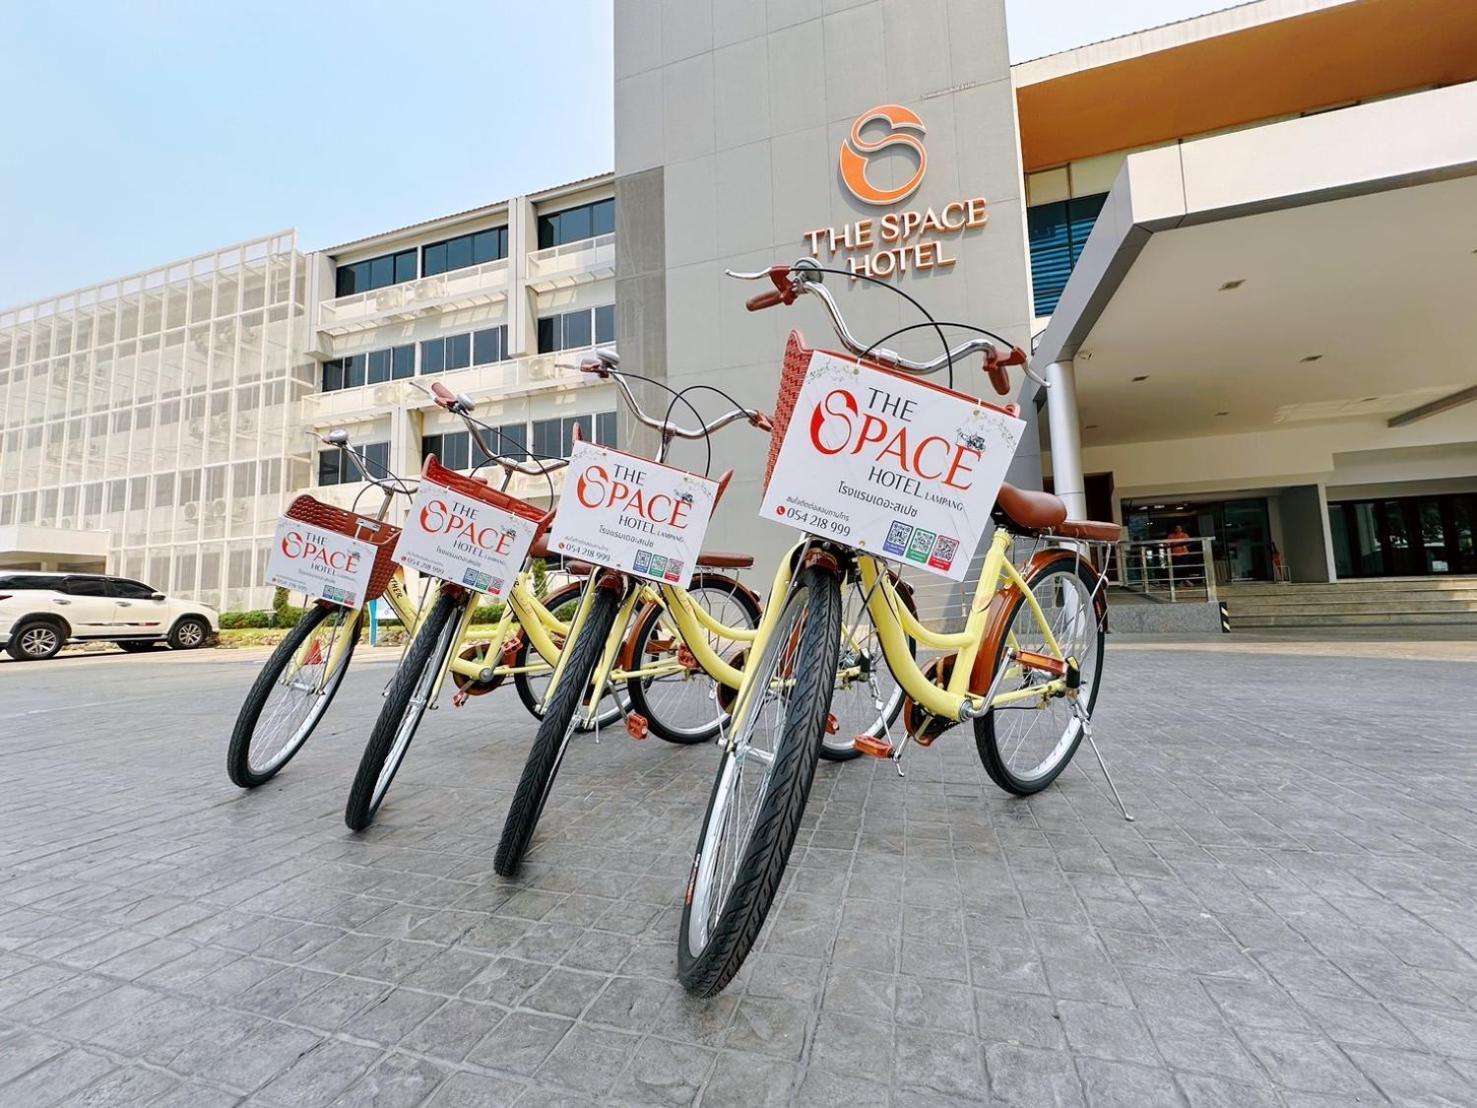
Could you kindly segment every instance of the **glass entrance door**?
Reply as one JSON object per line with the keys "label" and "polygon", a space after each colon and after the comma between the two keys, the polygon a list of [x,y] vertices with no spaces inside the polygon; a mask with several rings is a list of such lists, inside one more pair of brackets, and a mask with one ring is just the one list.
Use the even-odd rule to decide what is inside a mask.
{"label": "glass entrance door", "polygon": [[1338,577],[1416,576],[1477,573],[1477,553],[1474,549],[1474,524],[1477,520],[1477,494],[1445,494],[1337,502],[1328,505]]}

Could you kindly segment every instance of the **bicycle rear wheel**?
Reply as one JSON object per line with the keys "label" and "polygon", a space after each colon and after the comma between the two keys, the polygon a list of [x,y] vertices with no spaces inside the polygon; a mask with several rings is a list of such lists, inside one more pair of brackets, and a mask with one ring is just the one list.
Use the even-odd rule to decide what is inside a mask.
{"label": "bicycle rear wheel", "polygon": [[[1049,696],[1025,700],[992,709],[975,720],[975,735],[980,758],[991,779],[1004,790],[1019,795],[1029,795],[1045,789],[1067,766],[1083,736],[1081,721],[1073,707],[1071,696]],[[1071,551],[1064,550],[1028,574],[1026,581],[1064,655],[1077,661],[1082,681],[1076,695],[1091,716],[1099,689],[1105,628],[1102,594],[1093,592],[1099,580],[1095,571]],[[1001,617],[1008,632],[1000,632],[991,674],[1012,663],[1007,652],[1012,647],[1046,655],[1050,650],[1040,626],[1020,590],[1015,589]],[[1007,671],[996,694],[1045,684],[1052,679],[1049,673],[1017,666]]]}
{"label": "bicycle rear wheel", "polygon": [[[235,723],[227,754],[227,772],[234,785],[248,789],[260,786],[277,774],[299,751],[322,718],[347,673],[361,625],[358,610],[319,604],[309,607],[269,657],[246,696]],[[326,672],[336,648],[343,649],[332,672]],[[343,644],[342,636],[352,636]]]}
{"label": "bicycle rear wheel", "polygon": [[[885,657],[876,629],[866,608],[866,597],[859,583],[854,582],[845,598],[836,686],[829,713],[836,721],[836,730],[823,735],[820,756],[830,761],[849,761],[861,755],[855,744],[858,734],[878,739],[889,733],[902,710],[905,692],[895,678]],[[916,617],[916,606],[909,591],[899,588],[896,592],[899,601]],[[917,641],[907,637],[909,652],[916,657]]]}
{"label": "bicycle rear wheel", "polygon": [[[528,640],[525,634],[514,663],[519,671],[515,674],[514,683],[521,701],[532,716],[540,721],[543,717],[543,704],[554,667],[541,668],[544,664],[541,656]],[[621,718],[629,705],[612,690],[608,690],[594,721],[580,719],[576,730],[581,733],[590,732],[612,726]],[[572,609],[565,616],[566,621],[573,618],[572,611],[584,591],[584,582],[576,581],[568,584],[544,598],[542,602],[549,611],[557,615],[562,607]]]}
{"label": "bicycle rear wheel", "polygon": [[430,703],[431,691],[451,651],[455,648],[462,609],[476,599],[474,594],[454,595],[444,589],[439,591],[435,602],[402,663],[396,671],[364,751],[346,803],[345,821],[350,830],[361,831],[372,821],[402,763],[409,746]]}
{"label": "bicycle rear wheel", "polygon": [[621,599],[614,591],[597,587],[589,601],[591,608],[572,645],[565,646],[570,653],[551,701],[547,706],[510,807],[494,859],[495,872],[508,878],[518,871],[571,738],[575,734],[580,708],[586,697],[590,681],[609,638]]}
{"label": "bicycle rear wheel", "polygon": [[[631,710],[645,717],[652,733],[667,741],[679,744],[694,744],[714,739],[729,718],[715,697],[713,683],[702,670],[692,671],[674,665],[684,642],[665,606],[653,605],[642,615],[633,631],[631,656],[636,666],[668,665],[673,672],[647,677],[631,677],[625,682]],[[721,626],[749,629],[758,626],[761,608],[750,592],[735,579],[717,574],[703,574],[694,578],[686,594]],[[720,656],[737,654],[738,643],[705,630],[707,646]]]}
{"label": "bicycle rear wheel", "polygon": [[714,996],[732,979],[758,936],[787,863],[812,782],[835,680],[841,617],[839,582],[833,572],[810,566],[799,573],[772,632],[755,662],[751,700],[725,747],[703,823],[687,889],[678,944],[678,975],[685,989],[696,996]]}

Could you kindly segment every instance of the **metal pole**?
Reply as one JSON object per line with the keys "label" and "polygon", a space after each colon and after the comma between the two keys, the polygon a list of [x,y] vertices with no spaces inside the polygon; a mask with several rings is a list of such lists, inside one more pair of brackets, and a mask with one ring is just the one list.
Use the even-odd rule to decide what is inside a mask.
{"label": "metal pole", "polygon": [[1083,519],[1087,517],[1081,450],[1080,425],[1075,380],[1074,362],[1069,360],[1050,364],[1045,374],[1050,386],[1047,390],[1048,423],[1051,443],[1051,462],[1054,493],[1067,504],[1069,518]]}

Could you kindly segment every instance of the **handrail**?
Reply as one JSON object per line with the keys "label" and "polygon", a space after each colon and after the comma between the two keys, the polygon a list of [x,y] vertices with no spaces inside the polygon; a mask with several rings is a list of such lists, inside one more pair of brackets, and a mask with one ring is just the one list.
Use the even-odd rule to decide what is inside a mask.
{"label": "handrail", "polygon": [[1177,602],[1188,600],[1216,601],[1217,597],[1217,576],[1213,551],[1214,537],[1185,536],[1147,540],[1123,540],[1115,545],[1112,571],[1109,575],[1110,583],[1153,599]]}

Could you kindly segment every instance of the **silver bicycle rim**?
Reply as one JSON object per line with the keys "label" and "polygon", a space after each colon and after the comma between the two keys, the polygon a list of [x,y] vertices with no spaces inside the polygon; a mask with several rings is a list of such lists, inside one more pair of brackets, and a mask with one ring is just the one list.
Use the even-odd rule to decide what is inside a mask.
{"label": "silver bicycle rim", "polygon": [[[1023,700],[1016,706],[999,707],[992,712],[996,748],[1002,763],[1012,776],[1028,783],[1054,771],[1060,762],[1072,752],[1080,736],[1081,724],[1068,697],[1055,697],[1044,700]],[[1074,570],[1053,570],[1034,583],[1032,591],[1064,655],[1076,658],[1081,669],[1083,694],[1087,695],[1094,686],[1098,662],[1098,625],[1088,588]],[[1020,648],[1045,654],[1051,652],[1028,604],[1023,602],[1013,619],[1011,629]],[[1031,670],[1002,682],[1001,691],[1046,684],[1053,678],[1043,672]]]}
{"label": "silver bicycle rim", "polygon": [[[322,675],[339,636],[354,613],[340,609],[317,624],[299,650],[309,647],[309,643],[318,640],[323,664],[300,667],[288,680],[285,666],[258,718],[248,749],[248,766],[253,773],[262,774],[273,771],[295,752],[319,721],[334,691],[346,673],[348,656],[331,677],[325,682]],[[321,642],[321,636],[326,627],[328,631],[327,643]]]}
{"label": "silver bicycle rim", "polygon": [[393,742],[386,758],[382,764],[371,800],[371,810],[377,810],[430,703],[430,697],[447,654],[454,644],[460,623],[458,611],[453,611],[442,630],[431,658],[418,676],[405,712],[401,716]]}
{"label": "silver bicycle rim", "polygon": [[794,666],[797,660],[795,646],[801,636],[808,608],[806,586],[795,587],[766,647],[754,688],[758,702],[746,713],[742,728],[732,739],[733,747],[724,753],[708,819],[703,828],[688,920],[688,948],[695,956],[706,948],[736,882],[768,787],[785,725]]}
{"label": "silver bicycle rim", "polygon": [[[642,689],[653,715],[674,732],[693,737],[712,734],[717,726],[726,722],[728,714],[719,708],[712,679],[703,671],[691,672],[683,671],[665,676],[645,680]],[[756,623],[727,589],[699,586],[689,591],[688,596],[721,626],[752,628]],[[704,629],[704,636],[709,649],[721,657],[735,653],[739,644]],[[681,644],[682,639],[664,611],[659,618],[653,639]],[[656,659],[638,658],[634,660],[638,667]]]}

